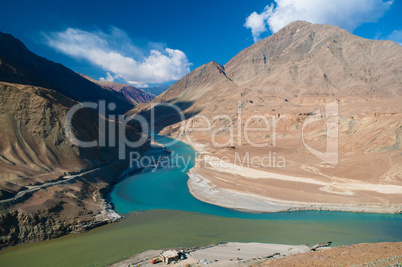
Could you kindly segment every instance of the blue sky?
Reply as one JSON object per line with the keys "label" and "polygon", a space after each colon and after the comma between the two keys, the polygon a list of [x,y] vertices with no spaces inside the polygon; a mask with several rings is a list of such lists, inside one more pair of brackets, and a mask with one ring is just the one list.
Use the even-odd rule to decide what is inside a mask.
{"label": "blue sky", "polygon": [[213,60],[223,65],[240,51],[262,38],[267,37],[291,21],[300,20],[337,25],[361,37],[372,39],[391,39],[402,44],[402,5],[401,0],[388,1],[384,0],[319,0],[278,0],[274,1],[262,0],[246,1],[242,0],[220,1],[167,0],[101,1],[27,1],[13,0],[0,3],[2,14],[0,18],[0,31],[11,34],[23,41],[30,50],[53,61],[61,63],[75,71],[87,74],[96,79],[103,78],[111,80],[129,82],[138,86],[165,83],[171,83],[197,67]]}

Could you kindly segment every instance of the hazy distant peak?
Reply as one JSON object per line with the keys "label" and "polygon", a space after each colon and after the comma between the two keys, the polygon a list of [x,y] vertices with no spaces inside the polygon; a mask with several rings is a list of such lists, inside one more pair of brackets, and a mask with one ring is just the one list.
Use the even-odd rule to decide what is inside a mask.
{"label": "hazy distant peak", "polygon": [[110,89],[117,92],[121,94],[129,101],[134,104],[142,103],[146,103],[152,100],[153,98],[154,97],[143,90],[127,84],[117,83],[109,81],[102,81],[96,80],[92,78],[87,75],[78,73],[79,74],[83,77],[96,84],[106,89]]}

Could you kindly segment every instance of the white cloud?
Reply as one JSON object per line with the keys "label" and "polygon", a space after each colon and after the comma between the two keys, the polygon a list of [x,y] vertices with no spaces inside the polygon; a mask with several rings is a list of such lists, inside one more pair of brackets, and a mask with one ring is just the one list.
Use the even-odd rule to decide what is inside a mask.
{"label": "white cloud", "polygon": [[264,10],[261,14],[256,13],[258,12],[253,12],[246,20],[245,24],[244,25],[245,27],[251,29],[254,41],[258,41],[259,37],[263,32],[267,31],[266,25],[266,21],[272,14],[273,6],[266,6]]}
{"label": "white cloud", "polygon": [[98,80],[103,81],[115,82],[114,81],[114,80],[119,78],[119,76],[117,75],[112,76],[108,71],[106,74],[106,77],[102,77]]}
{"label": "white cloud", "polygon": [[131,81],[127,81],[127,83],[128,83],[134,86],[134,87],[141,88],[147,88],[149,87],[148,84],[140,82]]}
{"label": "white cloud", "polygon": [[[84,59],[103,68],[107,72],[105,80],[113,80],[117,78],[121,78],[133,84],[162,83],[180,79],[190,71],[189,66],[191,65],[186,56],[182,51],[168,48],[153,49],[146,51],[135,46],[125,32],[114,27],[109,34],[100,31],[94,32],[90,32],[72,28],[69,28],[62,32],[56,32],[48,34],[44,34],[47,44],[62,53],[78,59]],[[152,47],[156,47],[154,43]]]}
{"label": "white cloud", "polygon": [[387,40],[390,40],[395,42],[402,46],[402,30],[394,30],[391,34],[386,37]]}
{"label": "white cloud", "polygon": [[351,32],[363,23],[376,21],[383,16],[392,4],[393,0],[386,1],[380,0],[300,0],[275,0],[275,4],[268,5],[261,14],[254,12],[246,19],[245,27],[251,29],[255,41],[258,40],[260,35],[267,30],[266,25],[274,33],[293,21],[300,20],[307,21],[312,23],[329,24],[338,26]]}

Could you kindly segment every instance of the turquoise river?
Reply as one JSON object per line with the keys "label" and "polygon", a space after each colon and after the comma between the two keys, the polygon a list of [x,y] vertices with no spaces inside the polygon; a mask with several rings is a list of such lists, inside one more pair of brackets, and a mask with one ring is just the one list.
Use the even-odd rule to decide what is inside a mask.
{"label": "turquoise river", "polygon": [[[181,142],[177,142],[166,146],[172,151],[169,161],[165,160],[165,166],[160,166],[153,171],[149,171],[127,177],[115,185],[108,197],[117,211],[127,218],[122,221],[94,229],[86,233],[76,234],[38,243],[18,246],[0,251],[0,266],[103,266],[146,250],[171,247],[189,247],[230,241],[279,243],[286,244],[312,244],[320,242],[332,241],[335,246],[366,242],[402,241],[402,214],[373,214],[338,212],[308,211],[261,214],[253,214],[236,211],[204,203],[194,198],[188,191],[186,173],[194,165],[196,153],[191,147]],[[154,136],[158,142],[164,144],[171,143],[172,139],[161,136]],[[186,167],[182,159],[190,161]]]}

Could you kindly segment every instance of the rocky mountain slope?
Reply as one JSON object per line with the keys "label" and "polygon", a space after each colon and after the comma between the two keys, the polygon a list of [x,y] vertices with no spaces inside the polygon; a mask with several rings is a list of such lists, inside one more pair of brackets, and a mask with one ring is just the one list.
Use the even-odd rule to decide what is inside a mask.
{"label": "rocky mountain slope", "polygon": [[[241,94],[247,99],[253,99],[253,104],[260,105],[272,99],[290,100],[294,98],[302,98],[319,96],[336,97],[387,98],[400,97],[402,93],[401,71],[402,67],[401,54],[401,46],[391,41],[376,41],[361,38],[335,26],[315,24],[299,21],[290,24],[271,36],[258,42],[242,51],[223,66],[215,62],[208,63],[198,68],[170,87],[165,93],[158,97],[152,102],[164,102],[172,100],[176,102],[194,102],[192,107],[202,105],[210,100],[221,101],[241,100]],[[230,95],[222,96],[230,91]]]}
{"label": "rocky mountain slope", "polygon": [[402,92],[400,74],[402,66],[401,59],[401,47],[396,43],[389,41],[377,41],[360,38],[334,26],[313,24],[305,22],[294,22],[270,37],[265,39],[242,51],[225,65],[225,72],[230,79],[240,86],[245,86],[251,88],[265,88],[264,95],[270,94],[276,95],[275,90],[285,90],[291,96],[296,96],[300,89],[306,90],[308,94],[333,96],[387,97],[401,96]]}
{"label": "rocky mountain slope", "polygon": [[[192,169],[197,178],[189,181],[190,189],[195,196],[207,202],[238,208],[238,203],[232,199],[222,200],[223,188],[230,195],[237,192],[279,203],[300,205],[304,208],[318,209],[323,208],[345,210],[353,211],[355,207],[360,206],[359,210],[380,210],[391,205],[393,212],[401,210],[402,176],[401,138],[402,124],[402,47],[392,41],[380,41],[361,38],[335,26],[314,24],[298,21],[290,24],[271,36],[258,42],[242,51],[223,66],[215,62],[208,63],[198,68],[173,85],[150,103],[174,103],[183,110],[187,129],[183,131],[183,125],[175,111],[155,108],[157,124],[165,135],[190,137],[182,139],[202,151],[199,167]],[[250,159],[273,155],[281,159],[285,166],[253,166],[247,159],[245,168],[218,167],[202,157],[207,155],[228,159],[234,165],[248,155]],[[337,137],[331,148],[336,157],[331,163],[311,152],[326,152],[328,140]],[[150,104],[136,107],[131,113],[149,114]],[[245,127],[265,129],[245,132]],[[333,125],[333,131],[327,132],[327,125]],[[211,189],[207,194],[202,190]]]}
{"label": "rocky mountain slope", "polygon": [[[106,205],[102,194],[116,181],[120,174],[127,166],[127,162],[118,160],[118,150],[114,147],[104,147],[100,146],[85,148],[72,144],[66,133],[65,126],[66,114],[77,102],[56,91],[39,87],[0,82],[0,121],[3,126],[0,130],[0,226],[0,248],[12,245],[57,237],[71,232],[82,231],[114,219],[106,215]],[[72,132],[81,140],[86,141],[99,140],[99,121],[107,120],[91,109],[83,109],[75,114],[72,121]],[[139,129],[130,126],[125,130],[131,141],[137,139],[141,136]],[[85,174],[67,182],[51,186],[51,182],[62,181],[64,177],[84,172]],[[47,184],[40,189],[13,199],[19,192]],[[145,147],[135,149],[141,152]]]}
{"label": "rocky mountain slope", "polygon": [[93,79],[90,77],[86,75],[82,74],[79,74],[83,77],[105,89],[110,89],[120,93],[121,94],[129,101],[134,104],[150,102],[154,97],[143,90],[142,90],[130,85],[118,83],[107,81],[100,81]]}
{"label": "rocky mountain slope", "polygon": [[[23,44],[10,35],[0,34],[0,122],[2,126],[0,132],[0,249],[7,246],[53,238],[72,232],[82,231],[114,220],[120,216],[112,216],[102,196],[117,179],[128,163],[123,160],[118,160],[119,156],[118,146],[105,146],[98,143],[102,136],[108,141],[111,133],[102,130],[101,125],[106,125],[107,129],[119,130],[121,122],[99,114],[95,109],[83,108],[76,112],[71,120],[67,120],[67,113],[81,101],[92,101],[97,103],[101,100],[117,105],[116,113],[125,111],[133,105],[112,90],[102,88],[59,64],[51,62],[28,51]],[[143,135],[138,125],[128,124],[124,129],[129,141],[137,140]],[[99,141],[96,145],[89,147],[77,146],[69,137],[69,133],[81,141]],[[147,147],[147,141],[142,147],[131,149],[142,153]],[[71,132],[67,133],[66,126],[71,121]],[[119,145],[119,139],[114,136],[114,141]]]}
{"label": "rocky mountain slope", "polygon": [[95,102],[102,100],[113,102],[117,105],[117,112],[122,113],[133,107],[133,104],[125,99],[122,95],[110,89],[103,88],[91,82],[69,69],[60,64],[55,63],[39,56],[28,50],[23,43],[11,35],[0,32],[0,81],[19,84],[38,86],[55,90],[71,98],[80,102],[88,101]]}

